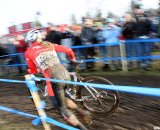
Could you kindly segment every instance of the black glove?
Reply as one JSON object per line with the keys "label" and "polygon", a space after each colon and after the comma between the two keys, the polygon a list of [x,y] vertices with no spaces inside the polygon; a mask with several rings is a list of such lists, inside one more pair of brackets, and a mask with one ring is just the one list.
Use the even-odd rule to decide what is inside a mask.
{"label": "black glove", "polygon": [[72,66],[77,66],[75,65],[81,64],[85,61],[81,60],[77,60],[79,61],[73,60],[71,61],[70,62],[71,67]]}
{"label": "black glove", "polygon": [[78,63],[77,64],[76,60],[72,60],[74,61],[70,61],[70,65],[72,66],[76,66]]}

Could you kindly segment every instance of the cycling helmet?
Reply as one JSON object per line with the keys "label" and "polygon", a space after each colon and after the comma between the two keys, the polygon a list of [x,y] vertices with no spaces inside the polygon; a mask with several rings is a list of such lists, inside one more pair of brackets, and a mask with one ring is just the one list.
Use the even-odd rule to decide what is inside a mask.
{"label": "cycling helmet", "polygon": [[38,30],[35,29],[31,30],[27,33],[25,37],[25,41],[26,43],[33,42],[38,38],[36,37],[42,37],[41,32]]}

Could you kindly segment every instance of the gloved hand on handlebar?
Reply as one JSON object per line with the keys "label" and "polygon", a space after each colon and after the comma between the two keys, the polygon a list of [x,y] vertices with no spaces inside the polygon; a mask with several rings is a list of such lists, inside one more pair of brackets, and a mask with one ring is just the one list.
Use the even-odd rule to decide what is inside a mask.
{"label": "gloved hand on handlebar", "polygon": [[75,66],[82,63],[84,62],[82,60],[76,61],[78,60],[71,60],[70,63],[71,66]]}
{"label": "gloved hand on handlebar", "polygon": [[71,67],[72,66],[78,65],[77,64],[76,60],[71,60],[70,63]]}

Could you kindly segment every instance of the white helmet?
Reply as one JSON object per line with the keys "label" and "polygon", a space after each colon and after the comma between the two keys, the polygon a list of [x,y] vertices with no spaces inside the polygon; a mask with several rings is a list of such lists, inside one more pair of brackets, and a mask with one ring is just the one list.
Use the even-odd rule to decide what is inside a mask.
{"label": "white helmet", "polygon": [[24,39],[26,43],[33,42],[38,38],[36,37],[42,37],[41,32],[38,30],[35,29],[31,30],[26,34],[25,39]]}

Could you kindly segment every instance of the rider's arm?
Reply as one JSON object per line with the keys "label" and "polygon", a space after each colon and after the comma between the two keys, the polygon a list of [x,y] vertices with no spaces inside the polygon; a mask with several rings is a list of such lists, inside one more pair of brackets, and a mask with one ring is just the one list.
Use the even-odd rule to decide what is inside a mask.
{"label": "rider's arm", "polygon": [[73,50],[70,48],[65,46],[54,44],[55,51],[57,52],[61,52],[65,53],[69,56],[70,60],[75,60],[75,56]]}
{"label": "rider's arm", "polygon": [[26,61],[28,65],[28,68],[30,69],[27,70],[29,74],[34,74],[38,73],[38,70],[34,62],[30,59],[26,53],[25,54]]}

